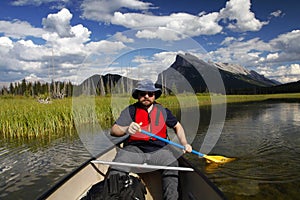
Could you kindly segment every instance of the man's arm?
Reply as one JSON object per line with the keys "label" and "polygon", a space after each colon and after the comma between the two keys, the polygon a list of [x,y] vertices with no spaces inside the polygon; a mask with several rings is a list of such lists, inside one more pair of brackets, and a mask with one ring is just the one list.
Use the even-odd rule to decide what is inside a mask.
{"label": "man's arm", "polygon": [[127,128],[128,130],[128,126],[121,126],[117,124],[114,124],[111,129],[110,133],[113,137],[114,136],[120,137],[125,135],[126,133]]}
{"label": "man's arm", "polygon": [[190,152],[192,151],[192,148],[190,144],[189,145],[186,139],[185,132],[181,124],[179,123],[181,122],[177,122],[177,123],[174,127],[174,129],[176,133],[180,143],[185,147],[185,151]]}
{"label": "man's arm", "polygon": [[121,112],[119,117],[114,124],[111,129],[110,134],[113,136],[119,137],[124,136],[127,132],[128,134],[128,129],[132,122],[132,118],[131,115],[132,109],[130,108],[134,108],[131,106],[129,106],[126,108]]}
{"label": "man's arm", "polygon": [[121,126],[115,123],[112,127],[111,130],[111,134],[112,136],[116,136],[118,137],[123,136],[127,133],[131,135],[135,134],[136,132],[141,130],[141,127],[139,127],[143,124],[141,123],[139,124],[135,122],[131,122],[129,126]]}

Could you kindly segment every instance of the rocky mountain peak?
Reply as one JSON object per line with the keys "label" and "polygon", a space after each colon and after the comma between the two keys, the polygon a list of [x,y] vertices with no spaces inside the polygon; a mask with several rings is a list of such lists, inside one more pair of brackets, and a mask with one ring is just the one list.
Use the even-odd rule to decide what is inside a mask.
{"label": "rocky mountain peak", "polygon": [[[214,79],[218,77],[215,73],[219,73],[222,79],[226,92],[247,89],[245,88],[267,87],[272,86],[278,84],[273,81],[268,79],[256,72],[250,71],[244,67],[240,65],[236,64],[225,63],[217,62],[219,63],[208,62],[204,61],[193,55],[188,53],[184,54],[178,54],[174,63],[166,70],[159,74],[158,79],[158,84],[164,85],[168,84],[172,87],[176,86],[177,90],[182,92],[185,91],[190,91],[186,89],[188,88],[183,88],[182,85],[186,85],[183,81],[188,81],[194,92],[204,92],[208,90],[207,85],[207,81],[212,81],[209,79]],[[213,92],[218,92],[217,88],[212,89],[216,91],[210,91]]]}

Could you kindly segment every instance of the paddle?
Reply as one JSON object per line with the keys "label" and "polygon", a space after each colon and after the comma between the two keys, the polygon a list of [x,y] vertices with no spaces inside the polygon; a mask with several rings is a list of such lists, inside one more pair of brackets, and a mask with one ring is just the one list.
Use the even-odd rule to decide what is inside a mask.
{"label": "paddle", "polygon": [[[220,164],[222,164],[235,160],[235,158],[227,158],[223,156],[209,156],[205,154],[203,154],[194,150],[193,149],[191,153],[192,153],[201,157],[205,158],[208,163],[212,162]],[[184,150],[185,148],[184,146],[161,137],[149,132],[142,130],[141,129],[141,133],[145,134],[149,136],[157,139],[167,143]]]}

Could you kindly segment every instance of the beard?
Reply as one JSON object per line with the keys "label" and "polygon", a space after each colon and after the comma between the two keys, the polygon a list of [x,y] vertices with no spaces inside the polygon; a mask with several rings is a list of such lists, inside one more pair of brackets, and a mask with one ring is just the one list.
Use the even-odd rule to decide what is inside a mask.
{"label": "beard", "polygon": [[148,99],[143,99],[145,100],[140,101],[140,104],[143,106],[148,108],[149,107],[154,103],[152,101]]}

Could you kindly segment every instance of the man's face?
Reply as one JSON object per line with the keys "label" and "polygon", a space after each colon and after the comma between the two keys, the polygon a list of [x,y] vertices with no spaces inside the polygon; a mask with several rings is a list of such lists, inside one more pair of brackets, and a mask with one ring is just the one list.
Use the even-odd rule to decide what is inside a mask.
{"label": "man's face", "polygon": [[153,92],[146,92],[142,91],[138,93],[138,100],[143,106],[148,107],[152,105],[155,99],[155,93]]}

